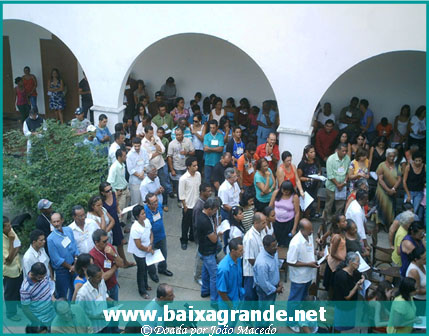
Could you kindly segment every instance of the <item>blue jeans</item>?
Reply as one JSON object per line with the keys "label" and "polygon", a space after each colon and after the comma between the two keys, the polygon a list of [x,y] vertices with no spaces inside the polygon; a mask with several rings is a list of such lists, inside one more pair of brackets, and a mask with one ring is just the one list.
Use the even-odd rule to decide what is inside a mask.
{"label": "blue jeans", "polygon": [[[412,204],[414,209],[414,213],[417,214],[419,206],[424,196],[424,195],[423,191],[410,191],[411,201]],[[404,202],[405,202],[407,198],[407,194],[405,192],[404,197]]]}
{"label": "blue jeans", "polygon": [[55,270],[56,279],[55,283],[56,287],[56,298],[64,298],[68,300],[69,301],[71,301],[73,294],[74,290],[73,281],[75,276],[72,276],[68,269],[67,269],[63,267],[59,267],[61,268]]}
{"label": "blue jeans", "polygon": [[210,297],[212,302],[217,302],[218,298],[216,283],[217,267],[216,258],[215,254],[204,256],[200,254],[200,258],[201,258],[203,262],[202,273],[202,279],[201,294],[204,295],[210,293]]}
{"label": "blue jeans", "polygon": [[37,110],[37,96],[30,96],[30,99],[31,107]]}
{"label": "blue jeans", "polygon": [[[300,309],[300,306],[301,302],[305,300],[305,299],[308,295],[308,290],[311,284],[311,281],[310,281],[306,283],[299,283],[291,282],[291,284],[289,296],[288,300],[287,309],[288,316],[295,316],[294,310]],[[288,325],[296,325],[296,323],[291,323]]]}
{"label": "blue jeans", "polygon": [[214,166],[205,165],[204,168],[204,182],[209,183],[210,185],[210,180],[212,172],[214,168]]}
{"label": "blue jeans", "polygon": [[117,283],[115,286],[108,290],[109,297],[115,301],[118,301],[119,293],[119,286]]}
{"label": "blue jeans", "polygon": [[245,293],[244,300],[247,301],[258,301],[258,298],[255,287],[254,286],[254,280],[253,276],[244,276],[244,287]]}
{"label": "blue jeans", "polygon": [[160,180],[160,184],[163,186],[165,190],[163,194],[163,205],[167,205],[168,203],[168,195],[173,192],[171,183],[168,172],[168,167],[166,163],[162,168],[158,169],[158,176]]}

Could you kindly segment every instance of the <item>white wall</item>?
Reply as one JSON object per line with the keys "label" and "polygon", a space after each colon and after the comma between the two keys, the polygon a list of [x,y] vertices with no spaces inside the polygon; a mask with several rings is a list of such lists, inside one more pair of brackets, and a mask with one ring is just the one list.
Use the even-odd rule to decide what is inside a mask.
{"label": "white wall", "polygon": [[395,116],[399,114],[402,105],[407,104],[411,106],[412,115],[419,105],[426,105],[426,53],[422,52],[403,51],[383,54],[362,62],[353,67],[340,76],[329,88],[321,99],[321,103],[330,102],[334,113],[338,118],[341,108],[348,105],[352,96],[356,96],[362,99],[368,99],[370,106],[375,115],[375,125],[379,122],[382,117],[387,117],[389,121],[393,124]]}
{"label": "white wall", "polygon": [[215,37],[199,34],[184,34],[168,37],[150,46],[138,57],[131,71],[132,77],[136,79],[144,79],[150,98],[154,99],[154,93],[159,90],[169,76],[175,77],[177,96],[183,96],[187,105],[194,96],[195,92],[200,91],[204,97],[214,93],[225,100],[231,96],[235,99],[237,104],[240,99],[244,97],[248,98],[251,104],[261,106],[262,101],[268,99],[275,99],[272,89],[265,75],[256,63],[242,51],[230,43]]}
{"label": "white wall", "polygon": [[[32,74],[36,77],[38,83],[37,90],[38,94],[37,103],[40,114],[45,114],[44,90],[44,86],[42,74],[42,69],[40,49],[40,39],[52,39],[52,34],[40,27],[24,21],[6,21],[3,25],[3,35],[9,37],[11,57],[13,79],[24,74],[23,70],[25,66],[29,66]],[[12,86],[15,86],[14,81]]]}

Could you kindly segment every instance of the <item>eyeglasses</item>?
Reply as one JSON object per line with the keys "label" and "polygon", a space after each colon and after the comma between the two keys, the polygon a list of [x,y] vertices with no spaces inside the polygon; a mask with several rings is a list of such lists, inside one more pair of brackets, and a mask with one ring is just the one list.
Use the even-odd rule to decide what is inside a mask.
{"label": "eyeglasses", "polygon": [[199,122],[198,118],[197,120],[193,120],[194,124],[195,123]]}
{"label": "eyeglasses", "polygon": [[112,188],[108,190],[103,191],[106,193],[112,192]]}
{"label": "eyeglasses", "polygon": [[107,243],[108,241],[108,239],[100,241],[103,243]]}

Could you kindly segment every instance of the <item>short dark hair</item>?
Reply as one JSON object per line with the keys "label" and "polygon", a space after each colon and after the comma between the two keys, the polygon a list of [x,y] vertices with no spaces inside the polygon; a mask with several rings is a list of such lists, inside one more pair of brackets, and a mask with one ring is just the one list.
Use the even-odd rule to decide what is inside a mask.
{"label": "short dark hair", "polygon": [[217,208],[220,208],[221,204],[220,199],[219,201],[218,197],[212,196],[213,197],[209,197],[205,202],[203,206],[204,209],[209,209],[213,210]]}
{"label": "short dark hair", "polygon": [[71,212],[73,217],[76,216],[76,211],[83,210],[84,210],[83,206],[79,205],[75,205],[74,207],[73,205]]}
{"label": "short dark hair", "polygon": [[283,151],[281,157],[281,158],[283,162],[286,158],[291,157],[292,157],[292,154],[288,151]]}
{"label": "short dark hair", "polygon": [[89,253],[81,253],[77,258],[75,265],[75,270],[78,275],[83,278],[85,276],[84,269],[85,268],[87,268],[93,258]]}
{"label": "short dark hair", "polygon": [[102,237],[107,236],[108,236],[107,232],[101,229],[98,229],[93,232],[92,237],[94,243],[98,243],[101,239]]}
{"label": "short dark hair", "polygon": [[326,119],[325,125],[329,125],[328,124],[334,125],[334,121],[332,119],[328,119],[327,121]]}
{"label": "short dark hair", "polygon": [[217,120],[213,119],[209,121],[208,124],[210,128],[210,125],[216,125],[214,126],[218,127],[218,123]]}
{"label": "short dark hair", "polygon": [[137,137],[135,137],[134,139],[133,137],[132,144],[141,144],[141,139]]}
{"label": "short dark hair", "polygon": [[204,182],[202,184],[201,182],[199,189],[200,193],[205,191],[208,188],[212,188],[211,184]]}
{"label": "short dark hair", "polygon": [[138,218],[142,210],[144,210],[144,206],[137,204],[139,205],[134,206],[134,208],[132,210],[132,214],[135,219],[138,220]]}
{"label": "short dark hair", "polygon": [[47,269],[44,263],[40,262],[37,262],[33,264],[30,270],[31,273],[38,276],[46,275],[47,273]]}
{"label": "short dark hair", "polygon": [[415,291],[416,289],[416,280],[410,277],[406,277],[402,279],[399,286],[399,293],[406,301],[410,301],[411,299],[411,293]]}
{"label": "short dark hair", "polygon": [[145,201],[148,205],[149,203],[149,199],[157,195],[153,194],[155,193],[148,193],[147,195],[146,193]]}
{"label": "short dark hair", "polygon": [[343,148],[343,147],[346,148],[348,147],[348,144],[344,143],[340,143],[338,144],[336,149],[339,150]]}
{"label": "short dark hair", "polygon": [[121,121],[120,123],[116,123],[114,127],[115,133],[120,132],[123,130],[123,124]]}
{"label": "short dark hair", "polygon": [[117,159],[122,156],[122,153],[125,152],[125,151],[119,148],[115,153],[115,155],[116,159]]}
{"label": "short dark hair", "polygon": [[414,160],[418,158],[422,158],[423,160],[423,156],[424,157],[422,152],[418,150],[412,153],[412,159]]}
{"label": "short dark hair", "polygon": [[100,114],[98,119],[100,120],[98,121],[102,121],[109,118],[104,114]]}
{"label": "short dark hair", "polygon": [[265,247],[269,247],[272,243],[276,241],[275,237],[271,235],[266,235],[263,239],[263,246]]}
{"label": "short dark hair", "polygon": [[359,201],[363,199],[368,197],[368,192],[362,189],[358,189],[360,190],[357,190],[356,195],[356,200]]}
{"label": "short dark hair", "polygon": [[228,244],[230,251],[235,250],[237,250],[240,245],[243,245],[242,237],[237,237],[232,239],[231,239]]}
{"label": "short dark hair", "polygon": [[161,102],[158,106],[158,110],[163,107],[167,108],[167,105],[166,104],[162,102],[162,104]]}
{"label": "short dark hair", "polygon": [[255,143],[251,142],[250,142],[246,145],[245,150],[250,152],[251,151],[256,151],[256,147],[257,148]]}
{"label": "short dark hair", "polygon": [[369,104],[368,100],[364,99],[361,99],[360,101],[360,105],[362,105],[366,108],[368,108]]}
{"label": "short dark hair", "polygon": [[91,278],[98,274],[100,271],[101,273],[101,269],[98,265],[94,264],[89,264],[87,268],[87,272],[88,278]]}
{"label": "short dark hair", "polygon": [[[116,133],[114,135],[114,140],[118,140],[119,139],[121,135],[126,135],[121,131],[116,131]],[[122,123],[121,124],[122,126]],[[121,129],[122,131],[122,128]]]}
{"label": "short dark hair", "polygon": [[147,125],[146,127],[145,125],[144,132],[147,133],[150,131],[153,131],[153,127],[151,125]]}
{"label": "short dark hair", "polygon": [[32,244],[33,242],[38,240],[41,235],[45,236],[45,234],[42,230],[38,229],[34,229],[36,230],[31,231],[30,236],[30,243]]}
{"label": "short dark hair", "polygon": [[193,166],[192,165],[192,163],[196,161],[198,161],[196,157],[192,156],[190,157],[188,157],[185,162],[186,166],[187,167]]}

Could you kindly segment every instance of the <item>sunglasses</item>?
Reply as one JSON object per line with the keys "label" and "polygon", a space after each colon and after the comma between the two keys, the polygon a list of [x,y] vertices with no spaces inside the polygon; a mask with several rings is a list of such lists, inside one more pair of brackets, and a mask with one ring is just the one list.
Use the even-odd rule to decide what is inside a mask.
{"label": "sunglasses", "polygon": [[108,239],[104,240],[102,240],[102,243],[107,243],[108,241]]}
{"label": "sunglasses", "polygon": [[110,189],[108,190],[103,191],[106,193],[112,192],[112,189]]}
{"label": "sunglasses", "polygon": [[199,122],[198,118],[197,120],[193,120],[194,123],[198,123]]}

